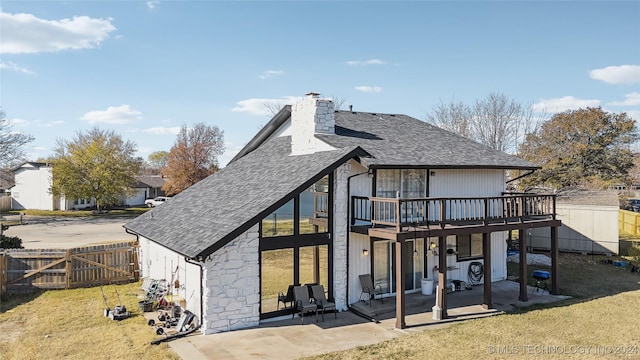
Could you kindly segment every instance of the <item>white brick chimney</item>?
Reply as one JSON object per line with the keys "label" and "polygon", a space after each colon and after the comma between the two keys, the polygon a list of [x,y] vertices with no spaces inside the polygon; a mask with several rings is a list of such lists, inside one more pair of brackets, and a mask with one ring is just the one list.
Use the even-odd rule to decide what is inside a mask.
{"label": "white brick chimney", "polygon": [[335,134],[334,102],[329,99],[323,99],[319,97],[320,94],[311,92],[307,94],[307,97],[292,106],[291,117],[292,155],[310,154],[319,151],[332,150],[332,147],[316,138],[314,134]]}

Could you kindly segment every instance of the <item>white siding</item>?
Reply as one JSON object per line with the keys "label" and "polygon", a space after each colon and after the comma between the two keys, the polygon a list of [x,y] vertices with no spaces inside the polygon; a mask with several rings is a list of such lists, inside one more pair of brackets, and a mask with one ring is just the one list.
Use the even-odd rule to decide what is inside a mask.
{"label": "white siding", "polygon": [[143,237],[139,237],[140,248],[139,258],[141,277],[159,280],[165,279],[168,285],[171,281],[179,280],[179,289],[173,289],[173,293],[182,296],[186,302],[186,309],[194,313],[200,320],[200,303],[201,299],[200,288],[201,283],[200,274],[200,267],[194,264],[188,263],[183,256]]}
{"label": "white siding", "polygon": [[490,169],[478,170],[454,170],[436,169],[429,171],[429,197],[473,197],[500,196],[505,189],[506,176],[504,170],[494,170]]}
{"label": "white siding", "polygon": [[27,163],[21,168],[15,171],[15,185],[12,189],[12,205],[13,209],[25,209],[54,210],[55,205],[53,194],[49,193],[52,175],[52,168],[49,166],[44,166],[36,167]]}
{"label": "white siding", "polygon": [[[371,255],[373,251],[370,247],[369,237],[365,235],[354,233],[350,233],[349,270],[350,277],[349,286],[349,304],[352,304],[358,301],[361,294],[361,286],[359,280],[359,274],[371,274]],[[369,250],[369,256],[364,256],[362,252],[365,249]]]}

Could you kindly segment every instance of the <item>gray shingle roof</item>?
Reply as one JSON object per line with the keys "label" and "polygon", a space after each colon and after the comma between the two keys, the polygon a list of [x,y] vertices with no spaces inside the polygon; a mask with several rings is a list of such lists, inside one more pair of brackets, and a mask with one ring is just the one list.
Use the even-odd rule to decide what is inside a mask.
{"label": "gray shingle roof", "polygon": [[276,209],[275,204],[289,197],[291,193],[308,187],[311,180],[324,175],[349,159],[359,156],[368,156],[361,148],[352,146],[334,151],[326,151],[308,155],[290,156],[290,137],[282,137],[270,140],[254,151],[231,163],[223,169],[190,187],[164,204],[137,218],[126,224],[125,228],[188,257],[206,257]]}
{"label": "gray shingle roof", "polygon": [[339,148],[358,145],[373,156],[365,160],[364,164],[374,167],[410,166],[437,168],[464,168],[473,167],[480,168],[535,169],[537,166],[514,156],[495,150],[440,128],[406,115],[378,114],[360,112],[339,111],[335,112],[336,130],[336,135],[316,135],[316,137],[333,146]]}
{"label": "gray shingle roof", "polygon": [[137,187],[143,187],[160,188],[164,185],[166,181],[163,177],[159,176],[149,175],[141,175],[143,176],[138,176],[137,179],[139,183]]}

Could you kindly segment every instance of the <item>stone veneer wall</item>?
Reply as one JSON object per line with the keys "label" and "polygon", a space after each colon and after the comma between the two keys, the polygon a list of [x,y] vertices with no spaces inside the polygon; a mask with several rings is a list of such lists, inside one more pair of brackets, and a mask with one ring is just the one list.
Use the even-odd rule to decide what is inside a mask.
{"label": "stone veneer wall", "polygon": [[213,254],[205,263],[204,290],[204,333],[209,334],[259,325],[260,288],[259,265],[259,240],[258,225],[256,225]]}
{"label": "stone veneer wall", "polygon": [[347,310],[346,288],[348,283],[347,274],[347,227],[349,219],[348,208],[347,179],[351,171],[351,164],[348,162],[338,167],[335,171],[334,198],[334,226],[333,241],[334,261],[333,265],[334,291],[335,300],[337,309],[343,311]]}

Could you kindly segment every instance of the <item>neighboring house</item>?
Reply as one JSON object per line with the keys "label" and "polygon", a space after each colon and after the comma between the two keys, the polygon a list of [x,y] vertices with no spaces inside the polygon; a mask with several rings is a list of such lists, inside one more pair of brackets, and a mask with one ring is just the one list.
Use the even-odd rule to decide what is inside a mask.
{"label": "neighboring house", "polygon": [[145,200],[166,195],[161,189],[167,180],[159,175],[143,175],[137,177],[137,182],[134,188],[136,191],[135,195],[128,197],[123,200],[123,205],[127,206],[140,205],[145,205]]}
{"label": "neighboring house", "polygon": [[[50,164],[41,162],[26,162],[13,169],[15,184],[11,189],[12,203],[12,208],[18,210],[26,209],[49,210],[67,210],[93,208],[95,205],[95,199],[84,199],[68,200],[63,196],[56,197],[50,191],[52,183],[52,167]],[[140,176],[135,187],[137,195],[123,200],[124,205],[144,205],[144,201],[148,198],[157,196],[163,192],[160,189],[164,183],[164,179],[158,176]]]}
{"label": "neighboring house", "polygon": [[59,208],[58,200],[51,194],[50,190],[52,174],[52,168],[50,164],[42,162],[25,162],[13,169],[15,184],[11,189],[12,203],[12,208],[19,210],[26,209],[55,210]]}
{"label": "neighboring house", "polygon": [[[570,190],[558,192],[556,210],[558,219],[562,221],[562,225],[558,230],[558,242],[559,250],[564,251],[584,253],[617,254],[619,250],[618,218],[619,212],[619,201],[617,192],[612,190],[607,191],[587,190]],[[541,229],[530,229],[530,246],[535,249],[549,250],[549,234]]]}
{"label": "neighboring house", "polygon": [[[433,279],[445,286],[453,279],[467,281],[471,262],[484,262],[483,306],[492,307],[491,282],[506,279],[506,231],[520,230],[521,248],[526,246],[526,228],[551,228],[552,256],[552,293],[557,290],[557,228],[561,222],[555,219],[554,195],[504,195],[507,170],[533,170],[539,167],[515,157],[494,150],[406,115],[342,111],[334,111],[332,102],[311,92],[302,102],[284,108],[265,125],[225,168],[190,187],[166,203],[126,224],[127,231],[137,234],[140,244],[140,267],[144,277],[181,283],[173,292],[185,298],[187,308],[198,315],[205,334],[254,326],[266,319],[292,313],[278,302],[278,291],[286,292],[289,284],[321,283],[342,312],[361,300],[360,274],[371,274],[386,296],[397,296],[396,327],[405,328],[404,292],[419,291],[422,278]],[[447,317],[447,293],[443,286],[438,286],[435,315],[439,320]],[[520,285],[520,300],[527,300],[525,270]]]}

